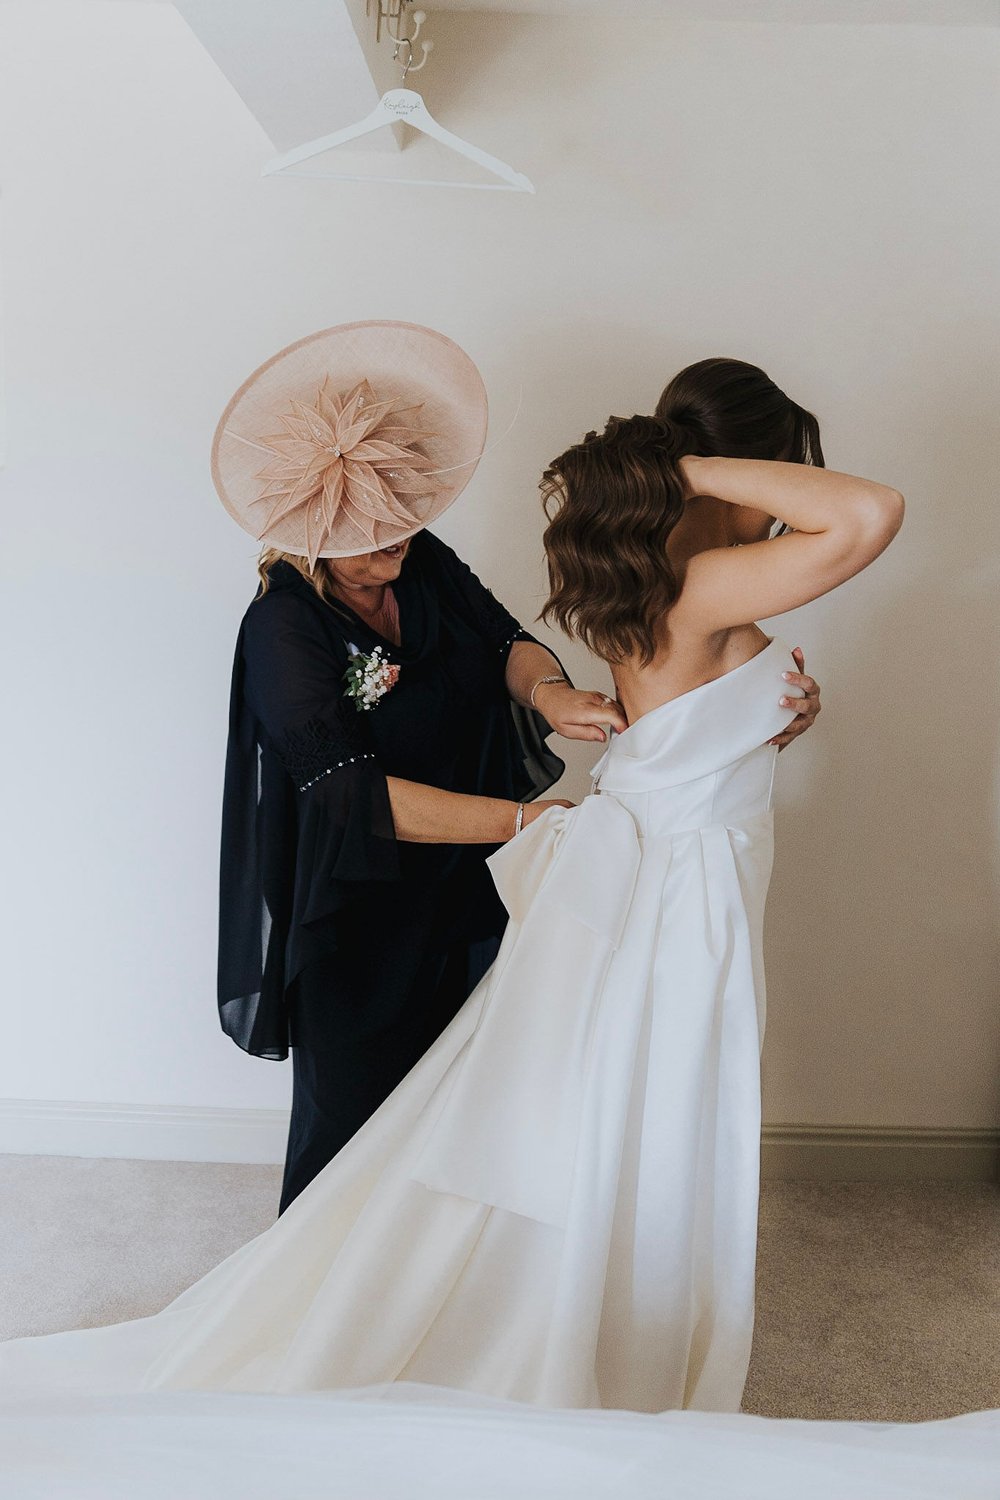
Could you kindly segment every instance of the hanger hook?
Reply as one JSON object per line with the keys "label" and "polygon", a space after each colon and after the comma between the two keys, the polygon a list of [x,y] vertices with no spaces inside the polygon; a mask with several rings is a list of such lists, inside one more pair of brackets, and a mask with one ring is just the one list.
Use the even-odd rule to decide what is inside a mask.
{"label": "hanger hook", "polygon": [[427,40],[420,43],[422,55],[420,63],[414,65],[413,58],[414,54],[413,41],[410,37],[402,37],[396,44],[393,56],[393,61],[398,61],[401,47],[406,46],[406,57],[402,67],[402,73],[401,86],[405,86],[407,75],[411,72],[420,71],[426,64],[430,53],[433,49],[433,41]]}
{"label": "hanger hook", "polygon": [[397,41],[394,56],[394,60],[398,60],[400,49],[404,44],[406,48],[406,58],[402,68],[401,85],[405,86],[407,75],[411,68],[413,59],[413,49],[411,40],[407,37],[403,37]]}

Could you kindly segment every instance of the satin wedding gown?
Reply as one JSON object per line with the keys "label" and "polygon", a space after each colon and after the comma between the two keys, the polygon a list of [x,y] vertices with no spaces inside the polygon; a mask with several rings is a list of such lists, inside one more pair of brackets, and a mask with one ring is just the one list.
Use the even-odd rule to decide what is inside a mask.
{"label": "satin wedding gown", "polygon": [[377,1113],[277,1222],[153,1317],[105,1328],[14,1341],[0,1349],[0,1391],[55,1393],[152,1390],[325,1391],[395,1382],[442,1387],[552,1407],[738,1411],[751,1346],[758,1188],[759,1055],[764,1009],[761,927],[772,856],[771,793],[776,751],[766,744],[795,714],[777,703],[793,661],[786,646],[774,639],[751,662],[648,713],[613,741],[596,771],[595,791],[574,810],[550,809],[489,861],[511,919],[498,959],[449,1028]]}

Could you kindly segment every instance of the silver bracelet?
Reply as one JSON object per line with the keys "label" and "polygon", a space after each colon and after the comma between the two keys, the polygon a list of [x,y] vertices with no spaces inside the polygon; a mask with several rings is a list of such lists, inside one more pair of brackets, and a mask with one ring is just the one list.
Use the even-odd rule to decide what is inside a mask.
{"label": "silver bracelet", "polygon": [[529,704],[533,710],[535,707],[534,697],[538,687],[542,685],[569,681],[563,674],[545,676],[536,681],[529,695]]}
{"label": "silver bracelet", "polygon": [[522,830],[525,807],[523,803],[518,803],[513,837],[516,838]]}

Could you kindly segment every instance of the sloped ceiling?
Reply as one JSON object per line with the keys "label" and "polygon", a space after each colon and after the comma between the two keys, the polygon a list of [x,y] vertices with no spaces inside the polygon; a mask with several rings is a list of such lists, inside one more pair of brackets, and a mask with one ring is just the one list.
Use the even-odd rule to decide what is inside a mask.
{"label": "sloped ceiling", "polygon": [[[663,21],[732,21],[813,24],[899,24],[1000,25],[1000,0],[421,0],[430,17],[436,12],[546,15],[580,20],[637,17]],[[242,0],[204,0],[205,6],[239,8]],[[285,10],[284,0],[270,0],[279,13]],[[141,3],[170,4],[175,0],[137,0]],[[365,0],[348,0],[352,11],[357,3],[364,9]]]}
{"label": "sloped ceiling", "polygon": [[538,14],[580,19],[612,19],[616,16],[646,17],[663,21],[707,21],[788,22],[807,24],[1000,24],[1000,0],[427,0],[424,7],[431,14],[435,11]]}
{"label": "sloped ceiling", "polygon": [[[177,9],[279,151],[284,151],[371,111],[390,78],[378,79],[373,27],[369,46],[363,45],[364,26],[357,33],[351,17],[354,9],[342,0],[209,0],[176,0]],[[380,145],[394,149],[393,134],[383,131]],[[362,20],[365,0],[360,0]]]}
{"label": "sloped ceiling", "polygon": [[[385,89],[399,85],[398,69],[392,62],[392,45],[376,45],[374,18],[366,14],[366,0],[175,0],[176,7],[279,151],[286,150],[367,114]],[[1000,0],[487,0],[419,0],[429,12],[428,34],[433,35],[434,12],[541,15],[576,21],[640,18],[665,25],[683,22],[792,22],[800,24],[1000,24]],[[400,149],[396,131],[382,131],[366,143],[366,148],[393,154]]]}

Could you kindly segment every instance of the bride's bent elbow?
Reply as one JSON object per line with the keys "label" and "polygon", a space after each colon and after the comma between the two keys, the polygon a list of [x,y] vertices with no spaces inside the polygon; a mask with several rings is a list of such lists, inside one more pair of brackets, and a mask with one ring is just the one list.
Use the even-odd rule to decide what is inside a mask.
{"label": "bride's bent elbow", "polygon": [[890,544],[902,525],[905,509],[904,496],[898,491],[888,486],[872,485],[858,498],[854,517],[855,544],[872,557],[876,556]]}
{"label": "bride's bent elbow", "polygon": [[882,487],[882,498],[881,502],[884,518],[884,524],[890,539],[898,532],[903,522],[905,511],[905,501],[903,495],[897,490],[887,487]]}

